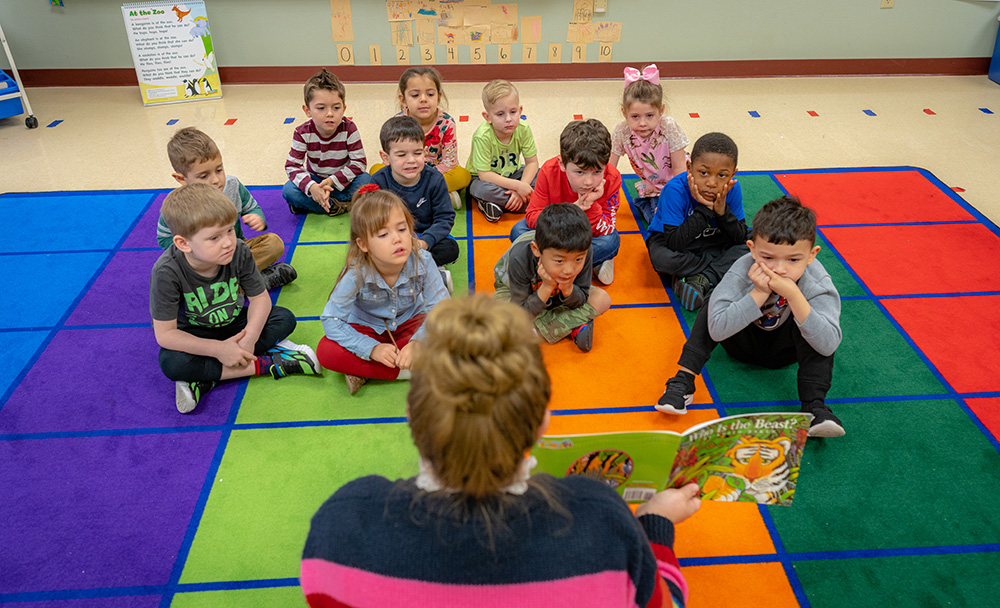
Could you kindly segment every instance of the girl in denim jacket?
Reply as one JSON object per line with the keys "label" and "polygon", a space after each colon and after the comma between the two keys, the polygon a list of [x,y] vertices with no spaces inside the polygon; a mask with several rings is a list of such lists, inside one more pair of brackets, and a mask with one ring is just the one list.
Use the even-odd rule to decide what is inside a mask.
{"label": "girl in denim jacket", "polygon": [[368,379],[409,379],[411,363],[419,347],[424,317],[439,302],[450,297],[441,276],[429,252],[416,246],[413,219],[405,204],[397,195],[372,185],[362,187],[351,203],[350,242],[346,261],[321,316],[325,336],[318,343],[317,354],[322,367],[344,374],[350,395],[355,394]]}

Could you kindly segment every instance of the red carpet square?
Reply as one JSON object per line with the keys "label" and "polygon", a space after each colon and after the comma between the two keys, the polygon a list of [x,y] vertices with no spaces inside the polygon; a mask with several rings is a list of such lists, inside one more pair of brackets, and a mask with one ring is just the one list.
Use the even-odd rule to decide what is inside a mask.
{"label": "red carpet square", "polygon": [[966,403],[980,421],[989,431],[992,435],[994,439],[1000,441],[1000,398],[980,398],[978,399],[966,399]]}
{"label": "red carpet square", "polygon": [[1000,283],[1000,264],[987,262],[1000,259],[1000,237],[981,224],[949,224],[898,226],[833,228],[822,229],[826,238],[875,295],[928,294],[980,292],[994,290]]}
{"label": "red carpet square", "polygon": [[1000,296],[964,296],[966,297],[894,299],[882,300],[884,306],[954,389],[962,393],[1000,390],[1000,377],[997,372],[997,363],[1000,359],[1000,319],[996,316],[1000,307]]}
{"label": "red carpet square", "polygon": [[779,174],[774,175],[790,194],[800,197],[805,205],[814,209],[820,225],[858,224],[915,222],[970,221],[975,219],[947,194],[917,171],[891,171]]}

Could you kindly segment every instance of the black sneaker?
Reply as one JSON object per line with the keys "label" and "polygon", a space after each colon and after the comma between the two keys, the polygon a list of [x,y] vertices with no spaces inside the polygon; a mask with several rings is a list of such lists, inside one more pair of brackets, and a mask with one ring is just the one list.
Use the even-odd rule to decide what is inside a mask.
{"label": "black sneaker", "polygon": [[267,354],[272,357],[272,363],[268,370],[276,380],[291,374],[322,375],[322,368],[313,349],[305,345],[300,345],[286,339],[281,341],[274,347],[268,350]]}
{"label": "black sneaker", "polygon": [[692,403],[695,389],[694,375],[680,370],[676,375],[667,381],[664,392],[654,407],[660,412],[681,415],[686,414],[686,407]]}
{"label": "black sneaker", "polygon": [[295,215],[305,215],[309,213],[308,210],[301,208],[292,206],[291,203],[287,203],[289,208],[290,212]]}
{"label": "black sneaker", "polygon": [[175,384],[175,396],[176,406],[179,412],[185,414],[193,411],[202,397],[214,387],[216,383],[212,381],[197,381],[193,382],[177,381]]}
{"label": "black sneaker", "polygon": [[261,271],[262,278],[264,279],[266,290],[270,291],[288,284],[294,281],[297,277],[297,272],[289,263],[279,262],[268,267]]}
{"label": "black sneaker", "polygon": [[489,222],[496,223],[503,216],[503,209],[497,204],[492,202],[475,199],[477,203],[478,208]]}
{"label": "black sneaker", "polygon": [[593,346],[593,328],[594,322],[592,319],[590,322],[577,328],[571,336],[572,336],[574,343],[582,352],[589,352]]}
{"label": "black sneaker", "polygon": [[703,275],[699,274],[693,276],[681,278],[675,278],[672,288],[682,307],[689,311],[694,311],[703,306],[711,288],[711,282]]}
{"label": "black sneaker", "polygon": [[808,430],[808,437],[837,437],[844,436],[846,432],[841,422],[826,405],[815,405],[808,409],[803,406],[803,411],[813,414],[814,417]]}

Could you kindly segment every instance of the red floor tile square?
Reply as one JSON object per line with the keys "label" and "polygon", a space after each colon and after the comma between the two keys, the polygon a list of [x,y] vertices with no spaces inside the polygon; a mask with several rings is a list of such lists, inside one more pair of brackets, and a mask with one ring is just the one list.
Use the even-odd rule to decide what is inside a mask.
{"label": "red floor tile square", "polygon": [[981,224],[940,224],[932,225],[849,227],[845,228],[826,228],[821,231],[831,244],[875,295],[963,293],[995,290],[1000,283],[1000,265],[994,262],[1000,258],[1000,237]]}
{"label": "red floor tile square", "polygon": [[816,211],[819,224],[824,225],[974,220],[975,219],[947,194],[920,173],[915,171],[887,171],[797,174],[775,174],[775,178],[792,194],[800,197],[803,203]]}
{"label": "red floor tile square", "polygon": [[889,299],[881,301],[892,316],[954,389],[962,393],[1000,390],[1000,376],[997,365],[1000,360],[1000,318],[996,315],[1000,307],[1000,296],[965,296],[961,297]]}

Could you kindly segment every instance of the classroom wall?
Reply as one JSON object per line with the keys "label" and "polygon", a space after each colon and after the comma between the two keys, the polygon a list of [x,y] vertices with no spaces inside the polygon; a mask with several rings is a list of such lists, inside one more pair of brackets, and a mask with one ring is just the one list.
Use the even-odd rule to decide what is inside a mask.
{"label": "classroom wall", "polygon": [[[613,45],[613,62],[900,58],[944,58],[987,57],[992,55],[1000,3],[963,0],[896,0],[893,9],[879,9],[880,0],[608,0],[608,11],[594,20],[622,21],[622,41]],[[5,0],[0,3],[0,20],[19,69],[132,68],[132,63],[118,0],[64,0],[65,7],[52,7],[46,0]],[[219,66],[307,66],[336,65],[336,46],[331,37],[329,0],[206,0]],[[351,0],[356,64],[368,64],[368,44],[378,44],[391,53],[385,2],[378,0]],[[520,16],[535,15],[542,17],[542,48],[554,42],[564,43],[563,62],[570,62],[566,36],[573,0],[516,1]],[[496,63],[497,45],[487,45],[487,62]],[[469,63],[469,47],[460,47],[459,63]],[[588,60],[596,61],[597,43],[588,44]],[[515,62],[522,56],[519,43],[510,48]],[[438,62],[443,63],[444,46],[437,46]],[[9,67],[5,56],[0,56],[0,66]]]}

